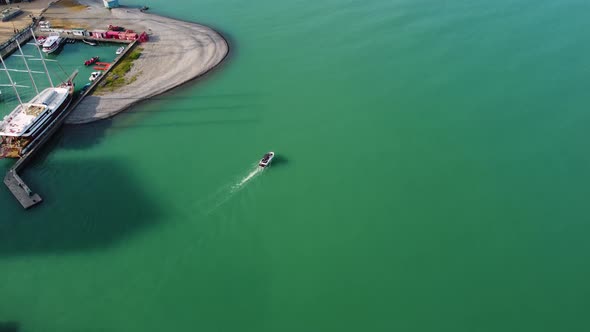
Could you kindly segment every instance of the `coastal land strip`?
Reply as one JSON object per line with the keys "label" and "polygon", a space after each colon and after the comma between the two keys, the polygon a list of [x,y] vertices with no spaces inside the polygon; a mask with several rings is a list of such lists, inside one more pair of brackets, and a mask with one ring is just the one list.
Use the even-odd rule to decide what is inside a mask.
{"label": "coastal land strip", "polygon": [[133,61],[133,66],[126,76],[134,78],[129,83],[109,92],[94,92],[86,96],[76,107],[65,121],[69,124],[78,124],[87,123],[111,117],[136,103],[163,93],[198,77],[208,72],[222,62],[228,54],[229,46],[221,34],[206,26],[151,14],[136,8],[123,7],[106,9],[100,0],[59,0],[49,6],[42,16],[51,23],[52,27],[73,28],[83,28],[89,30],[106,30],[109,24],[124,27],[139,33],[145,31],[149,36],[149,41],[141,44],[141,56]]}

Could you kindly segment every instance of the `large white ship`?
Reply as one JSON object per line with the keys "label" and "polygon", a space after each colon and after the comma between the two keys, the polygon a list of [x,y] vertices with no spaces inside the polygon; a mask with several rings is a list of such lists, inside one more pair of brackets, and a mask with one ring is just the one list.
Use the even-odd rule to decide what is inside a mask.
{"label": "large white ship", "polygon": [[0,158],[19,158],[23,149],[36,137],[43,132],[46,127],[60,114],[69,106],[72,100],[75,85],[71,82],[66,82],[57,87],[47,88],[42,91],[29,102],[17,105],[15,109],[0,122]]}
{"label": "large white ship", "polygon": [[7,75],[18,99],[19,103],[12,112],[0,120],[0,158],[16,158],[21,157],[26,146],[30,143],[37,137],[43,134],[52,122],[68,108],[73,98],[74,88],[73,78],[75,74],[65,82],[54,87],[44,62],[45,71],[52,86],[39,91],[36,86],[29,68],[19,45],[19,49],[37,93],[29,102],[23,102],[20,97],[16,85],[13,81],[9,73],[10,69],[6,68],[4,61],[0,56],[3,68]]}

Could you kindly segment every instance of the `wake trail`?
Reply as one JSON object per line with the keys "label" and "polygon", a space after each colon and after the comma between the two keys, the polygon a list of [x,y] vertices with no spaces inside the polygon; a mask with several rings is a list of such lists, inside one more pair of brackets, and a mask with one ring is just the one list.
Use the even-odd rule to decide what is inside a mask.
{"label": "wake trail", "polygon": [[232,191],[236,192],[237,191],[259,174],[264,170],[264,168],[256,166],[256,169],[252,170],[248,175],[241,179],[241,181],[232,187]]}
{"label": "wake trail", "polygon": [[208,215],[227,202],[237,193],[247,185],[251,181],[264,171],[264,168],[258,166],[258,164],[255,164],[254,169],[250,169],[247,175],[240,177],[238,181],[222,186],[218,191],[213,194],[203,202],[199,204],[205,211],[205,215]]}

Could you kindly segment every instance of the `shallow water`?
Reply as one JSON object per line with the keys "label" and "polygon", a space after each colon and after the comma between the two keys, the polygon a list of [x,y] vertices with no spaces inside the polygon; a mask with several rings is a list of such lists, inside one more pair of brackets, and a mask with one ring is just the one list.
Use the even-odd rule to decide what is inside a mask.
{"label": "shallow water", "polygon": [[[115,118],[90,125],[64,127],[24,175],[26,182],[46,200],[37,208],[24,212],[5,188],[0,191],[0,321],[17,321],[22,331],[393,331],[581,331],[588,325],[589,227],[590,159],[586,153],[590,66],[590,44],[584,42],[590,4],[584,1],[434,1],[430,0],[314,1],[176,1],[173,6],[162,0],[124,2],[130,5],[147,5],[155,13],[208,24],[222,32],[230,42],[231,56],[222,67],[198,81],[137,106]],[[82,68],[83,60],[95,55],[108,57],[115,50],[68,44],[57,57],[65,73],[80,67],[79,86],[85,83],[91,69]],[[278,152],[272,167],[253,176],[256,161],[268,150]],[[0,161],[0,172],[9,168],[12,162]],[[3,104],[0,113],[5,114],[11,106]]]}

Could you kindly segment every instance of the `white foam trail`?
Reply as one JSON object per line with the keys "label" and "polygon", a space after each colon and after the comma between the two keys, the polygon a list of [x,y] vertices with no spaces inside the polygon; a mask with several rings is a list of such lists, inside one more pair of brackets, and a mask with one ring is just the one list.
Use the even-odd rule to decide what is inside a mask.
{"label": "white foam trail", "polygon": [[238,181],[231,185],[226,185],[222,186],[219,190],[199,205],[203,206],[201,207],[209,206],[209,208],[205,208],[206,212],[204,213],[207,215],[211,213],[231,199],[237,192],[244,188],[247,183],[248,183],[258,175],[261,174],[264,168],[260,167],[256,164],[254,169],[249,171],[249,173]]}
{"label": "white foam trail", "polygon": [[264,168],[257,166],[256,165],[256,169],[255,169],[248,174],[248,175],[241,179],[241,181],[232,187],[232,192],[236,192],[256,176],[261,173],[264,169]]}

